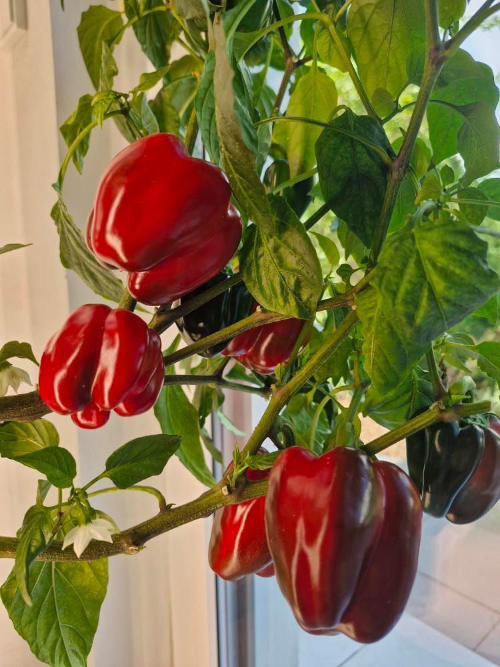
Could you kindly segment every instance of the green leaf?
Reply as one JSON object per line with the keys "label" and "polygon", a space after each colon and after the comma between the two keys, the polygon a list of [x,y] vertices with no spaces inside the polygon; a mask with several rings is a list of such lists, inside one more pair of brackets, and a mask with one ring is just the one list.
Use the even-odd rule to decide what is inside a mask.
{"label": "green leaf", "polygon": [[[317,382],[321,383],[330,378],[335,387],[341,379],[348,374],[348,359],[353,350],[352,340],[347,337],[340,345],[328,358],[324,364],[316,371],[314,376]],[[321,336],[320,340],[324,341],[327,335],[331,335],[332,331],[328,330]]]}
{"label": "green leaf", "polygon": [[203,143],[210,157],[214,163],[220,164],[220,157],[219,142],[217,133],[216,116],[216,110],[214,90],[215,53],[211,50],[207,56],[198,88],[195,99],[195,106],[198,122]]}
{"label": "green leaf", "polygon": [[38,481],[37,486],[37,490],[36,503],[39,505],[43,505],[44,502],[52,486],[48,480],[42,479]]}
{"label": "green leaf", "polygon": [[500,385],[500,343],[491,341],[486,341],[475,345],[466,346],[466,348],[477,360],[479,368],[491,378]]}
{"label": "green leaf", "polygon": [[446,29],[450,27],[455,22],[462,18],[467,8],[466,0],[439,0],[438,6],[439,12],[439,24],[441,28]]}
{"label": "green leaf", "polygon": [[337,267],[340,262],[340,254],[334,242],[328,237],[322,234],[315,232],[311,232],[316,238],[321,249],[324,253],[328,261],[333,268]]}
{"label": "green leaf", "polygon": [[28,576],[29,566],[42,551],[50,544],[53,534],[53,522],[51,516],[50,510],[39,505],[35,505],[28,510],[23,520],[23,524],[19,532],[19,540],[16,552],[15,565],[13,570],[19,591],[25,603],[31,607],[32,601],[28,591]]}
{"label": "green leaf", "polygon": [[98,624],[100,609],[106,594],[108,579],[108,564],[106,559],[93,562],[49,563],[33,562],[30,567],[28,592],[33,602],[32,607],[27,606],[17,586],[14,570],[0,590],[3,603],[16,630],[22,638],[27,641],[32,651],[39,660],[55,667],[85,667]]}
{"label": "green leaf", "polygon": [[136,438],[130,441],[112,453],[106,462],[106,474],[118,488],[124,489],[152,476],[161,474],[169,459],[178,449],[181,443],[181,438],[177,436],[159,434]]}
{"label": "green leaf", "polygon": [[455,176],[454,171],[449,165],[445,164],[440,171],[440,175],[442,183],[445,188],[455,182]]}
{"label": "green leaf", "polygon": [[101,61],[101,66],[99,84],[98,90],[103,91],[110,91],[113,87],[115,77],[118,73],[118,69],[116,61],[114,57],[112,48],[105,42],[102,44]]}
{"label": "green leaf", "polygon": [[491,324],[496,324],[498,317],[498,295],[495,294],[493,297],[482,306],[471,314],[477,317],[482,317],[488,320]]}
{"label": "green leaf", "polygon": [[499,166],[500,152],[500,127],[497,120],[494,108],[485,102],[480,102],[460,108],[466,119],[458,134],[457,141],[458,150],[464,161],[466,172],[463,178],[464,184],[468,184],[477,178],[488,174]]}
{"label": "green leaf", "polygon": [[[291,96],[286,113],[287,117],[300,117],[325,122],[337,105],[337,91],[334,81],[315,67],[312,67],[309,72],[300,78]],[[304,122],[278,122],[274,135],[276,141],[286,150],[290,169],[290,177],[292,178],[309,170],[316,165],[315,143],[322,132],[322,127]]]}
{"label": "green leaf", "polygon": [[277,451],[266,454],[262,454],[253,456],[249,456],[245,459],[245,463],[248,464],[249,468],[253,470],[265,470],[271,468],[278,457],[281,453],[280,451]]}
{"label": "green leaf", "polygon": [[[500,178],[490,178],[482,181],[477,187],[486,197],[490,201],[498,202],[500,205]],[[490,206],[487,211],[487,217],[496,221],[500,221],[500,206]]]}
{"label": "green leaf", "polygon": [[200,440],[200,431],[198,413],[188,399],[180,386],[166,386],[162,390],[154,408],[154,412],[163,432],[170,435],[179,435],[182,439],[181,444],[176,453],[182,464],[202,483],[210,487],[214,485],[215,481],[206,463],[203,449]]}
{"label": "green leaf", "polygon": [[28,247],[32,245],[31,243],[27,244],[14,243],[10,243],[0,247],[0,255],[3,254],[19,249],[26,247]]}
{"label": "green leaf", "polygon": [[486,216],[488,209],[488,205],[479,205],[481,201],[487,201],[487,197],[480,189],[473,187],[468,187],[458,192],[457,196],[459,200],[474,200],[478,202],[478,205],[466,203],[459,203],[459,210],[463,213],[469,224],[476,226],[480,225]]}
{"label": "green leaf", "polygon": [[51,216],[55,223],[60,239],[60,256],[61,262],[65,268],[74,270],[86,284],[97,294],[113,301],[119,302],[124,289],[122,282],[115,277],[112,272],[100,265],[87,248],[85,241],[81,232],[75,224],[66,207],[60,195],[57,202],[52,209]]}
{"label": "green leaf", "polygon": [[222,454],[218,448],[215,445],[211,437],[206,429],[202,427],[201,431],[201,435],[202,441],[205,446],[207,450],[213,458],[214,460],[223,465],[223,461]]}
{"label": "green leaf", "polygon": [[439,201],[441,197],[443,190],[439,176],[435,170],[426,175],[422,186],[415,199],[415,203],[419,204],[424,201],[428,200]]}
{"label": "green leaf", "polygon": [[390,308],[385,308],[378,291],[372,288],[364,291],[357,295],[356,300],[357,311],[362,324],[364,365],[366,371],[370,377],[374,386],[380,391],[390,392],[399,385],[418,362],[429,346],[421,344],[416,341],[408,341],[406,336],[402,334]]}
{"label": "green leaf", "polygon": [[59,444],[59,435],[52,423],[44,419],[38,419],[31,422],[6,422],[0,426],[0,456],[13,459],[42,449],[48,447],[57,447]]}
{"label": "green leaf", "polygon": [[356,301],[363,326],[365,365],[374,385],[379,391],[390,390],[402,382],[433,341],[489,300],[499,289],[498,275],[487,266],[487,244],[479,238],[469,225],[453,219],[441,219],[432,222],[422,221],[414,225],[408,224],[388,239],[381,253],[376,273],[371,283],[374,288],[359,295]]}
{"label": "green leaf", "polygon": [[244,432],[237,428],[233,423],[219,408],[216,412],[217,416],[224,428],[232,433],[237,436],[241,436],[245,435]]}
{"label": "green leaf", "polygon": [[94,5],[82,13],[81,21],[77,29],[80,47],[87,70],[94,86],[98,91],[100,87],[103,43],[113,39],[120,31],[124,24],[120,11],[113,11],[102,5]]}
{"label": "green leaf", "polygon": [[415,187],[412,179],[409,174],[406,174],[402,182],[397,194],[391,220],[389,231],[393,232],[400,228],[405,223],[407,215],[415,212],[416,208],[415,202],[416,194]]}
{"label": "green leaf", "polygon": [[208,4],[207,0],[172,0],[173,6],[178,15],[184,19],[192,19],[203,18],[208,15]]}
{"label": "green leaf", "polygon": [[[66,144],[69,148],[73,142],[84,128],[90,124],[93,120],[92,95],[86,94],[79,98],[76,108],[70,116],[59,128]],[[90,138],[90,133],[79,143],[77,148],[72,157],[73,162],[79,173],[82,172],[84,159],[88,151]]]}
{"label": "green leaf", "polygon": [[429,136],[433,151],[433,160],[435,164],[459,152],[459,133],[467,119],[467,106],[479,102],[483,102],[495,108],[498,102],[499,96],[491,68],[481,63],[474,61],[470,55],[461,50],[445,66],[427,109],[427,116],[429,127]]}
{"label": "green leaf", "polygon": [[[297,445],[309,448],[311,443],[311,425],[319,405],[312,401],[309,394],[298,394],[291,399],[283,413],[283,417],[290,422],[293,428]],[[320,450],[326,437],[331,434],[331,430],[325,410],[322,410],[317,421],[313,444],[316,451]]]}
{"label": "green leaf", "polygon": [[259,304],[265,308],[288,316],[306,319],[313,316],[323,288],[321,267],[310,238],[294,212],[287,203],[285,197],[271,196],[270,200],[273,217],[273,233],[269,233],[252,225],[247,230],[240,256],[242,275],[247,287]]}
{"label": "green leaf", "polygon": [[[325,63],[343,72],[347,71],[334,42],[328,30],[322,29],[319,34],[317,41],[317,48],[320,59]],[[337,35],[342,43],[347,54],[350,56],[351,52],[351,45],[344,33],[340,31],[337,31]]]}
{"label": "green leaf", "polygon": [[319,179],[322,192],[332,211],[345,222],[351,231],[357,235],[366,246],[370,246],[380,218],[387,182],[387,168],[379,155],[360,142],[335,130],[345,130],[367,140],[385,150],[390,148],[387,138],[375,120],[367,116],[357,116],[348,109],[344,114],[334,119],[330,124],[332,130],[325,128],[316,143],[316,150]]}
{"label": "green leaf", "polygon": [[133,96],[135,98],[139,93],[148,91],[156,85],[166,75],[170,68],[169,66],[165,66],[160,68],[153,72],[149,72],[141,74],[138,85],[133,88],[130,92]]}
{"label": "green leaf", "polygon": [[354,0],[349,11],[347,26],[347,33],[353,46],[361,82],[371,98],[377,89],[382,88],[394,98],[404,87],[407,82],[406,64],[409,59],[420,51],[425,43],[425,24],[423,3],[410,0]]}
{"label": "green leaf", "polygon": [[272,232],[271,213],[264,186],[257,175],[255,154],[250,150],[244,140],[242,129],[236,115],[235,108],[237,101],[233,88],[233,81],[235,75],[227,56],[224,29],[219,15],[217,14],[214,21],[214,32],[216,47],[216,62],[214,76],[214,88],[216,104],[216,118],[221,156],[225,171],[234,194],[244,212],[253,222],[269,232]]}
{"label": "green leaf", "polygon": [[434,400],[432,385],[423,371],[418,370],[412,371],[403,383],[388,393],[384,391],[380,392],[372,386],[368,389],[363,407],[363,415],[368,416],[385,428],[392,429],[399,427],[407,421],[419,410],[428,407]]}
{"label": "green leaf", "polygon": [[[45,475],[50,483],[58,488],[67,488],[71,486],[76,475],[76,461],[69,451],[60,447],[47,447],[23,455],[10,458],[28,467],[35,469]],[[1,456],[6,456],[3,452]]]}
{"label": "green leaf", "polygon": [[28,359],[37,365],[39,364],[34,354],[31,346],[29,343],[16,341],[11,341],[4,344],[0,349],[0,363],[12,358]]}
{"label": "green leaf", "polygon": [[[156,68],[160,68],[168,64],[170,59],[170,50],[173,43],[181,31],[181,26],[172,15],[169,11],[156,11],[141,18],[132,26],[136,37],[143,51],[151,61]],[[147,11],[156,7],[165,7],[164,0],[146,0],[143,4],[143,11]],[[129,0],[125,4],[125,8],[126,14],[129,19],[136,15]]]}
{"label": "green leaf", "polygon": [[135,98],[131,105],[130,111],[130,115],[135,124],[141,131],[145,135],[151,135],[159,132],[159,126],[155,116],[149,104],[145,94],[143,92]]}

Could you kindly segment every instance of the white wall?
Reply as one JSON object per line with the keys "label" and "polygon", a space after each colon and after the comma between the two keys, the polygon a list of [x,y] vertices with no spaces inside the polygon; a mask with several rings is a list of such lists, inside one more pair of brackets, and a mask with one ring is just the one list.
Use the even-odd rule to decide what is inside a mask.
{"label": "white wall", "polygon": [[[98,300],[73,273],[64,271],[58,261],[58,238],[49,214],[56,197],[52,189],[65,148],[56,128],[70,115],[79,96],[92,90],[78,50],[76,30],[81,12],[91,3],[86,0],[69,0],[63,14],[58,0],[27,0],[29,29],[10,52],[0,52],[0,83],[3,97],[0,107],[0,245],[10,242],[32,242],[34,246],[0,257],[0,343],[14,339],[31,341],[38,358],[49,336],[56,330],[75,306]],[[93,658],[96,667],[207,667],[215,662],[214,583],[205,561],[208,521],[191,524],[155,540],[138,557],[116,557],[110,561],[110,584],[94,645]],[[133,437],[159,431],[152,414],[130,419],[112,418],[106,427],[95,432],[78,431],[67,418],[50,416],[60,431],[62,442],[77,456],[81,477],[86,481],[101,471],[109,453]],[[101,171],[112,156],[126,144],[110,122],[106,128],[94,132],[82,177],[70,166],[63,196],[78,225],[84,224]],[[34,500],[37,474],[7,460],[0,460],[0,534],[14,534],[27,508]],[[102,497],[95,505],[111,514],[122,529],[156,513],[155,501],[148,496],[124,492]],[[13,629],[3,607],[0,611],[0,667],[27,667],[39,664]],[[150,481],[164,492],[169,502],[181,503],[196,497],[204,489],[175,461],[170,462],[167,473]],[[140,73],[150,67],[131,34],[118,46],[117,59],[121,71],[116,83],[118,89],[129,90],[137,81]],[[0,560],[0,577],[5,578],[13,563]],[[19,362],[36,382],[34,366]],[[109,2],[115,10],[119,3]]]}

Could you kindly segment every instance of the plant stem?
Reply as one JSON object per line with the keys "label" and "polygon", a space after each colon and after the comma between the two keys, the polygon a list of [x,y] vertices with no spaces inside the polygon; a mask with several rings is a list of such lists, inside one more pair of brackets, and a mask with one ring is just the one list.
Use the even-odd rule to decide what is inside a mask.
{"label": "plant stem", "polygon": [[107,487],[88,494],[88,498],[120,491],[135,491],[147,493],[156,497],[158,501],[160,513],[161,512],[167,511],[167,504],[164,495],[156,488],[149,486],[134,485],[123,489],[116,487]]}
{"label": "plant stem", "polygon": [[175,385],[216,385],[229,390],[234,390],[257,395],[264,397],[268,397],[270,393],[270,389],[258,387],[237,382],[234,382],[224,379],[221,375],[216,374],[212,375],[165,375],[164,386]]}
{"label": "plant stem", "polygon": [[160,334],[167,330],[169,326],[179,319],[190,313],[242,281],[241,273],[228,278],[225,282],[220,283],[200,294],[182,303],[178,306],[164,311],[160,308],[156,313],[148,325]]}
{"label": "plant stem", "polygon": [[456,52],[467,37],[471,35],[480,25],[484,21],[496,12],[500,10],[500,3],[491,7],[493,0],[487,0],[479,9],[462,27],[454,36],[445,43],[444,56],[447,59],[451,58]]}
{"label": "plant stem", "polygon": [[277,194],[287,188],[314,176],[317,172],[317,166],[305,172],[300,174],[294,177],[280,183],[273,188],[272,193]]}
{"label": "plant stem", "polygon": [[130,294],[126,288],[125,288],[121,298],[118,304],[117,308],[121,308],[133,312],[136,306],[137,302]]}
{"label": "plant stem", "polygon": [[51,412],[50,408],[44,403],[40,397],[39,393],[36,389],[35,391],[30,392],[13,396],[5,396],[0,398],[0,422],[14,421],[29,422],[43,417]]}
{"label": "plant stem", "polygon": [[389,169],[388,181],[379,225],[376,230],[371,250],[370,261],[375,264],[382,248],[388,231],[397,195],[402,181],[408,170],[411,156],[434,86],[444,63],[439,36],[437,5],[437,0],[425,0],[427,47],[423,78],[408,128],[398,155]]}
{"label": "plant stem", "polygon": [[330,208],[328,203],[325,203],[303,223],[306,230],[308,231],[329,212]]}
{"label": "plant stem", "polygon": [[432,385],[435,398],[438,401],[442,400],[445,396],[448,396],[448,393],[442,382],[437,365],[432,347],[426,354],[427,363]]}
{"label": "plant stem", "polygon": [[335,17],[335,23],[337,23],[349,7],[352,4],[353,0],[346,0],[346,1],[342,7],[340,8]]}

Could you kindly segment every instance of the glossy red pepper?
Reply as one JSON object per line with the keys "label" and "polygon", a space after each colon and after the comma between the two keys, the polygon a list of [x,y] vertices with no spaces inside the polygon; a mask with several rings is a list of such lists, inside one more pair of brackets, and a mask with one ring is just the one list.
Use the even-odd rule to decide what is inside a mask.
{"label": "glossy red pepper", "polygon": [[[288,360],[304,325],[304,320],[292,318],[257,327],[242,333],[231,340],[221,354],[231,356],[246,367],[261,374],[266,375],[273,373],[278,365]],[[253,308],[253,313],[259,305],[255,302]]]}
{"label": "glossy red pepper", "polygon": [[144,321],[136,315],[124,309],[113,310],[105,305],[84,305],[75,310],[62,327],[49,341],[43,354],[40,366],[39,389],[42,400],[55,412],[66,415],[70,414],[74,422],[84,428],[97,428],[107,422],[110,409],[123,416],[139,414],[150,409],[154,404],[163,384],[164,369],[160,338],[156,332],[148,328]]}
{"label": "glossy red pepper", "polygon": [[[264,577],[268,577],[273,575],[271,556],[268,549],[264,519],[265,495],[242,503],[229,505],[216,511],[214,517],[209,548],[209,564],[213,571],[222,578],[228,581],[235,581],[248,574],[258,574]],[[247,469],[247,479],[252,482],[269,477],[270,470],[255,470]]]}
{"label": "glossy red pepper", "polygon": [[222,171],[206,161],[190,157],[181,140],[171,134],[160,133],[141,138],[123,150],[110,162],[101,179],[87,225],[87,244],[102,263],[113,268],[120,268],[130,272],[128,284],[130,293],[139,301],[152,305],[166,304],[190,292],[216,274],[226,265],[236,251],[241,235],[241,223],[238,212],[230,205],[231,189]]}
{"label": "glossy red pepper", "polygon": [[465,524],[470,523],[480,518],[490,511],[500,498],[500,420],[494,415],[489,416],[489,427],[481,426],[484,437],[484,450],[477,466],[472,474],[456,495],[446,516],[449,521],[456,524]]}
{"label": "glossy red pepper", "polygon": [[268,545],[275,565],[277,581],[298,622],[304,630],[314,634],[334,634],[341,632],[360,642],[367,643],[379,640],[393,628],[403,612],[412,588],[416,572],[421,532],[422,506],[416,487],[403,471],[391,463],[370,461],[361,451],[344,447],[337,448],[318,457],[307,449],[292,447],[282,452],[271,469],[265,512]]}

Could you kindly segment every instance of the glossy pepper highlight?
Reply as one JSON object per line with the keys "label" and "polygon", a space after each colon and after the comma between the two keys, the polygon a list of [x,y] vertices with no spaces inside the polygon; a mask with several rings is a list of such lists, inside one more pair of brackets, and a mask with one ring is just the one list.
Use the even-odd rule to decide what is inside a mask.
{"label": "glossy pepper highlight", "polygon": [[417,490],[408,476],[394,464],[378,461],[371,463],[367,455],[356,449],[339,447],[318,457],[310,451],[299,447],[290,447],[280,455],[271,469],[265,511],[265,518],[269,549],[274,561],[277,581],[298,622],[304,630],[313,634],[334,634],[342,632],[358,642],[368,643],[378,641],[394,627],[404,610],[414,582],[417,566],[421,532],[422,509]]}
{"label": "glossy pepper highlight", "polygon": [[[287,361],[291,354],[304,325],[305,321],[293,318],[264,325],[242,333],[231,340],[222,353],[226,356],[233,356],[239,362],[249,369],[264,375],[272,374],[278,365]],[[254,301],[253,311],[257,310],[258,304]]]}
{"label": "glossy pepper highlight", "polygon": [[41,398],[54,412],[65,415],[71,415],[74,422],[83,428],[97,428],[107,423],[111,409],[123,416],[135,415],[149,410],[154,404],[163,384],[164,369],[160,338],[156,332],[148,328],[144,321],[136,315],[124,309],[112,309],[105,305],[83,305],[73,312],[63,326],[49,341],[42,356],[40,367],[39,386]]}
{"label": "glossy pepper highlight", "polygon": [[449,511],[457,495],[475,472],[483,456],[485,449],[485,439],[483,429],[471,423],[462,427],[456,422],[447,423],[439,422],[407,438],[407,459],[409,472],[421,495],[424,511],[435,517],[444,517]]}
{"label": "glossy pepper highlight", "polygon": [[[214,516],[209,547],[209,564],[213,571],[222,578],[228,581],[235,581],[246,575],[253,574],[268,577],[274,574],[271,557],[268,547],[264,519],[265,495],[242,503],[229,505],[216,511]],[[255,481],[265,479],[269,476],[270,470],[255,470],[247,469],[246,476],[248,481]],[[261,449],[259,453],[268,453]]]}
{"label": "glossy pepper highlight", "polygon": [[170,303],[181,296],[190,292],[220,271],[231,258],[236,250],[241,237],[241,223],[238,212],[230,205],[231,189],[222,171],[217,167],[203,160],[189,157],[181,140],[171,134],[159,133],[138,140],[119,153],[108,165],[99,184],[94,204],[87,223],[87,242],[92,252],[108,267],[129,271],[128,288],[133,297],[146,304],[159,305]]}
{"label": "glossy pepper highlight", "polygon": [[[253,300],[244,283],[239,283],[177,321],[175,321],[184,341],[188,344],[197,341],[222,329],[248,316],[252,310]],[[230,276],[222,272],[186,296],[186,301],[224,281]],[[228,345],[226,341],[199,353],[203,356],[209,358],[220,352]],[[181,304],[184,299],[174,303],[173,307]]]}

